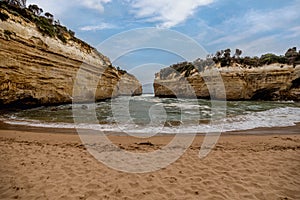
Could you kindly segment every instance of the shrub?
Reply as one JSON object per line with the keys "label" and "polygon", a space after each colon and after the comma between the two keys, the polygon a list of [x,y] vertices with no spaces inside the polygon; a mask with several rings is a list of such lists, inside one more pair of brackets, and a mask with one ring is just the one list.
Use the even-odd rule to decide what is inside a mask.
{"label": "shrub", "polygon": [[63,33],[58,33],[57,35],[58,39],[60,39],[63,43],[67,43],[67,39],[65,37]]}
{"label": "shrub", "polygon": [[75,32],[71,30],[68,31],[71,36],[74,37],[75,37]]}
{"label": "shrub", "polygon": [[260,61],[260,63],[264,65],[264,64],[268,64],[267,65],[275,62],[276,58],[276,55],[269,53],[270,54],[265,54],[261,56]]}
{"label": "shrub", "polygon": [[35,19],[35,23],[37,27],[41,33],[47,35],[51,37],[55,37],[56,33],[55,35],[55,30],[53,25],[49,23],[49,20],[47,18],[43,17],[36,17]]}

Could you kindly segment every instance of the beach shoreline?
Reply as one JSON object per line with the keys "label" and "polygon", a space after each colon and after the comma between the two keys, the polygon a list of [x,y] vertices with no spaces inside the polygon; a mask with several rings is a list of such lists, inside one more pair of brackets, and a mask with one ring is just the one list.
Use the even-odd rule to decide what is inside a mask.
{"label": "beach shoreline", "polygon": [[[281,135],[300,134],[300,123],[295,123],[295,125],[291,126],[266,127],[260,127],[252,129],[231,131],[221,132],[221,135],[275,135],[277,134]],[[3,130],[12,130],[19,131],[32,132],[36,132],[40,133],[42,132],[47,133],[51,133],[56,134],[54,133],[67,134],[78,134],[78,131],[74,128],[56,128],[40,127],[21,125],[8,124],[0,120],[0,131]],[[123,132],[101,131],[101,133],[108,135],[128,136],[127,135],[127,134]],[[155,136],[162,136],[167,135],[171,136],[176,134],[168,133],[159,133]],[[198,133],[195,135],[204,135],[207,133]],[[186,133],[182,133],[183,136]],[[95,130],[91,130],[90,131],[94,131]],[[90,130],[86,129],[88,131]]]}

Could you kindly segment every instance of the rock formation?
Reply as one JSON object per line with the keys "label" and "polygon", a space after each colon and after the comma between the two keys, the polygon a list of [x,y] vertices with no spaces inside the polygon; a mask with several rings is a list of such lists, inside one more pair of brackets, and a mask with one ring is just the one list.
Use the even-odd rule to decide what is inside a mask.
{"label": "rock formation", "polygon": [[[207,68],[203,71],[199,72],[196,67],[193,69],[189,68],[185,70],[170,70],[171,67],[163,69],[155,75],[154,86],[155,97],[186,97],[209,98],[221,99],[225,97],[221,86],[225,85],[226,96],[226,100],[300,100],[300,65],[293,66],[293,65],[272,64],[259,67],[249,67],[233,66],[220,68]],[[219,73],[213,73],[217,69]],[[221,75],[218,78],[217,74]]]}
{"label": "rock formation", "polygon": [[[0,8],[1,15],[0,26],[0,108],[4,108],[10,106],[32,106],[71,103],[74,89],[80,96],[77,101],[90,101],[92,96],[95,101],[115,97],[119,95],[138,95],[142,93],[142,87],[138,80],[133,76],[117,69],[112,66],[109,59],[90,46],[76,38],[76,40],[68,40],[69,35],[64,33],[65,42],[55,37],[50,37],[42,33],[38,29],[36,24],[20,16],[13,14],[7,10]],[[78,76],[78,71],[82,72],[81,76]]]}

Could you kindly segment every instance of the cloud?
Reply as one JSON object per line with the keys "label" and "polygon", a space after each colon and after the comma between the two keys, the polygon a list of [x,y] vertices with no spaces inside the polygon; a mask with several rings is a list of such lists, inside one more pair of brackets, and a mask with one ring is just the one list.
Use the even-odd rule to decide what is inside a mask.
{"label": "cloud", "polygon": [[131,11],[134,13],[135,17],[140,19],[144,19],[149,22],[159,23],[158,24],[159,27],[168,28],[175,26],[185,21],[188,17],[192,16],[197,8],[211,4],[215,0],[187,0],[183,1],[165,0],[164,1],[160,0],[151,0],[153,1],[145,0],[128,0],[133,10]]}
{"label": "cloud", "polygon": [[287,30],[287,34],[283,37],[287,39],[295,38],[299,38],[300,32],[300,26],[295,26],[297,27],[293,27]]}
{"label": "cloud", "polygon": [[112,24],[106,23],[100,23],[102,24],[87,26],[81,27],[80,30],[85,31],[94,31],[98,30],[113,29],[118,27]]}
{"label": "cloud", "polygon": [[212,51],[227,48],[240,48],[244,51],[243,55],[258,55],[262,53],[269,52],[280,53],[291,45],[296,45],[300,38],[299,32],[300,28],[299,29],[300,13],[297,11],[300,10],[300,5],[299,1],[294,1],[281,8],[273,9],[268,8],[256,9],[249,9],[245,12],[236,17],[236,15],[232,17],[215,24],[203,21],[198,22],[198,29],[202,31],[198,34],[197,38],[201,43]]}
{"label": "cloud", "polygon": [[[243,52],[246,52],[247,55],[254,56],[267,53],[277,53],[275,54],[281,53],[281,51],[285,49],[284,45],[281,45],[276,42],[276,37],[277,39],[278,35],[269,35],[271,36],[266,36],[253,40],[249,40],[249,41],[236,44],[233,48],[237,48],[242,49]],[[270,49],[272,49],[272,52],[270,52]]]}
{"label": "cloud", "polygon": [[80,4],[88,8],[98,10],[101,14],[104,10],[104,8],[103,4],[106,4],[111,2],[111,0],[77,0]]}
{"label": "cloud", "polygon": [[80,6],[80,5],[87,8],[96,10],[100,12],[101,14],[104,10],[104,6],[103,5],[111,2],[111,0],[76,0],[71,3],[69,2],[71,1],[65,1],[53,0],[49,1],[41,0],[28,0],[27,3],[27,5],[34,4],[36,4],[42,8],[50,12],[55,15],[59,16],[63,15],[65,11],[69,10],[73,7]]}
{"label": "cloud", "polygon": [[284,32],[292,26],[296,24],[300,21],[300,14],[298,11],[300,8],[300,4],[296,2],[296,4],[279,9],[266,11],[266,10],[257,11],[255,10],[251,10],[245,13],[244,16],[232,18],[224,22],[219,28],[223,30],[227,33],[231,33],[230,35],[228,34],[212,42],[211,44],[215,44],[227,42],[231,43],[235,42],[263,33],[271,33],[275,31]]}

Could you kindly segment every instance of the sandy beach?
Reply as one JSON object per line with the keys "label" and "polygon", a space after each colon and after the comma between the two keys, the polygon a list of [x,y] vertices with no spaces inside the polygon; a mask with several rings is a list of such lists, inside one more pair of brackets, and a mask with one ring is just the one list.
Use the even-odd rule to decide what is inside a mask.
{"label": "sandy beach", "polygon": [[[257,129],[223,134],[212,152],[205,159],[198,159],[199,149],[203,140],[203,136],[199,135],[183,156],[174,163],[156,172],[140,174],[131,174],[114,170],[101,163],[89,154],[74,130],[44,129],[23,129],[19,127],[7,126],[0,129],[0,199],[133,199],[254,199],[300,199],[300,133],[300,125],[290,127]],[[146,152],[162,148],[173,136],[156,136],[146,139],[139,139],[128,136],[110,134],[109,139],[125,150]]]}

